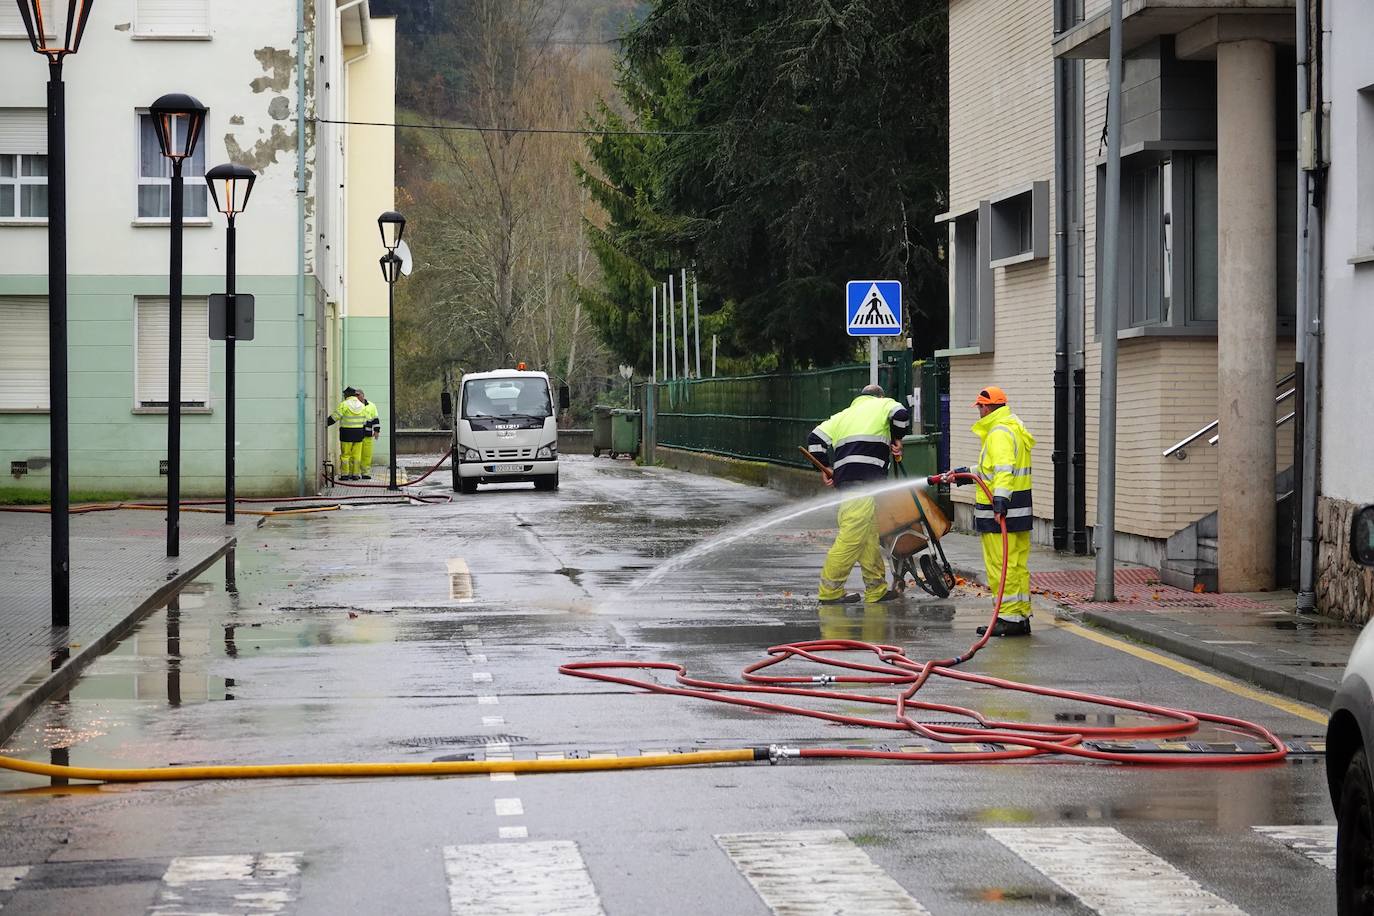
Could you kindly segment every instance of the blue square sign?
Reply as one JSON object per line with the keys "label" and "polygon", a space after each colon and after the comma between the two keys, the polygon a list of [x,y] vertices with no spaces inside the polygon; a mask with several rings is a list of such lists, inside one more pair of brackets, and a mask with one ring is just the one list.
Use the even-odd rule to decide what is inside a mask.
{"label": "blue square sign", "polygon": [[852,280],[847,283],[846,325],[848,336],[893,336],[902,334],[901,282],[896,280]]}

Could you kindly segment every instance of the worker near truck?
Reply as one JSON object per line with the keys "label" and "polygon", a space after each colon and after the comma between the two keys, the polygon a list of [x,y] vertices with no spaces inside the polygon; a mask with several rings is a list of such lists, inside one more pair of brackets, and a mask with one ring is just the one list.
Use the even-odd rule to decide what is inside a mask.
{"label": "worker near truck", "polygon": [[[1033,527],[1031,451],[1036,441],[1018,417],[1010,411],[1006,392],[998,386],[988,386],[980,391],[974,403],[981,417],[971,428],[982,444],[977,467],[954,469],[956,473],[972,473],[985,484],[992,497],[980,485],[975,494],[974,519],[975,531],[980,534],[988,585],[995,588],[1003,573],[1002,521],[1006,524],[1007,538],[1006,578],[1002,603],[991,635],[995,637],[1027,636],[1031,631],[1030,575],[1028,567],[1031,533]],[[986,626],[977,628],[980,636],[988,630]],[[973,481],[955,480],[957,486]]]}
{"label": "worker near truck", "polygon": [[[910,428],[910,410],[887,396],[877,384],[866,386],[852,404],[817,426],[809,436],[807,450],[824,468],[824,483],[844,492],[886,478],[890,458],[901,459],[901,440]],[[879,543],[875,498],[858,495],[841,503],[838,514],[839,532],[829,551],[820,576],[818,599],[824,605],[855,603],[862,599],[869,604],[900,599],[900,593],[888,588],[884,556]],[[861,566],[864,594],[845,593],[846,582],[856,562]]]}

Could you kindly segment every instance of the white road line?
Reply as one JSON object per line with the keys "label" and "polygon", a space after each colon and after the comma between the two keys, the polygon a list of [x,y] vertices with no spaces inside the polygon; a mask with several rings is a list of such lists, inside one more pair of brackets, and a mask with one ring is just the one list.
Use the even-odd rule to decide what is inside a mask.
{"label": "white road line", "polygon": [[528,837],[528,829],[524,826],[499,827],[499,835],[501,839],[520,839]]}
{"label": "white road line", "polygon": [[1254,830],[1279,842],[1299,853],[1316,863],[1334,871],[1336,867],[1336,827],[1332,825],[1299,825],[1295,826],[1254,826]]}
{"label": "white road line", "polygon": [[796,916],[929,916],[928,911],[879,867],[840,830],[717,835],[716,841],[774,914]]}
{"label": "white road line", "polygon": [[493,680],[491,673],[485,672],[473,672],[471,676],[474,683],[487,683]]}
{"label": "white road line", "polygon": [[1135,916],[1142,913],[1177,914],[1207,914],[1211,916],[1245,916],[1243,911],[1199,885],[1196,881],[1111,827],[1069,829],[1053,828],[987,828],[987,833],[1067,892],[1077,897],[1086,907],[1103,916]]}
{"label": "white road line", "polygon": [[468,639],[463,641],[464,648],[474,648],[483,646],[483,640],[479,638],[480,639]]}
{"label": "white road line", "polygon": [[531,842],[452,846],[444,849],[452,914],[456,916],[604,916],[601,903],[576,844],[572,842]]}
{"label": "white road line", "polygon": [[473,654],[469,656],[469,660],[474,664],[487,664],[487,655],[478,653],[480,654]]}
{"label": "white road line", "polygon": [[499,697],[495,695],[479,695],[476,702],[480,705],[499,705]]}
{"label": "white road line", "polygon": [[469,568],[463,558],[452,558],[447,561],[447,571],[449,578],[451,599],[464,602],[469,601],[473,598],[473,590],[472,579]]}
{"label": "white road line", "polygon": [[155,900],[148,910],[149,916],[187,916],[212,913],[271,914],[290,912],[299,890],[301,852],[283,852],[245,855],[178,857],[171,860],[164,875]]}
{"label": "white road line", "polygon": [[504,718],[500,716],[486,716],[482,717],[482,726],[498,726],[506,724]]}
{"label": "white road line", "polygon": [[0,909],[3,909],[4,903],[10,893],[16,890],[25,876],[31,871],[31,866],[12,866],[8,867],[0,867]]}
{"label": "white road line", "polygon": [[517,777],[515,773],[503,772],[490,773],[490,781],[515,781]]}
{"label": "white road line", "polygon": [[520,816],[524,814],[523,806],[519,798],[498,798],[494,800],[495,814],[500,817],[515,816]]}

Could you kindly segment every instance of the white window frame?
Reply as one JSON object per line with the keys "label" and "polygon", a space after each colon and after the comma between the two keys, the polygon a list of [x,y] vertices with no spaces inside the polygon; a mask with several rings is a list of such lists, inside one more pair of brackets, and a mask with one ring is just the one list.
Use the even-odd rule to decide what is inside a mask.
{"label": "white window frame", "polygon": [[[20,39],[28,42],[28,36],[24,26],[23,18],[19,11],[18,6],[13,2],[7,3],[0,3],[0,9],[4,9],[6,14],[4,18],[0,18],[0,40]],[[57,38],[56,33],[52,30],[50,22],[49,34],[45,37],[50,39]],[[14,23],[7,26],[6,23]]]}
{"label": "white window frame", "polygon": [[134,0],[134,23],[130,33],[132,39],[139,40],[180,40],[203,41],[212,39],[212,21],[211,14],[213,4],[208,0],[201,0],[205,10],[203,30],[194,30],[178,32],[163,32],[150,30],[144,23],[140,14],[143,0]]}
{"label": "white window frame", "polygon": [[[134,201],[134,226],[166,226],[170,224],[170,211],[168,216],[144,216],[139,213],[138,189],[147,186],[167,186],[170,190],[171,176],[171,162],[164,157],[160,160],[167,168],[166,176],[143,176],[142,171],[142,135],[144,120],[151,117],[147,108],[136,109],[136,128],[134,133],[136,178]],[[190,162],[183,164],[184,189],[189,190],[195,188],[200,193],[206,195],[205,216],[184,215],[184,224],[188,226],[212,226],[207,186],[204,181],[207,156],[206,144],[210,131],[210,119],[208,111],[196,149]],[[188,173],[197,155],[201,158],[201,174],[195,175]]]}
{"label": "white window frame", "polygon": [[[187,377],[183,375],[181,413],[186,414],[208,414],[213,412],[213,400],[211,384],[213,360],[213,352],[208,333],[208,297],[192,296],[182,296],[182,359],[185,366],[185,355],[188,345],[195,345],[197,336],[188,336],[187,315],[194,309],[201,309],[206,315],[203,325],[207,331],[200,339],[205,347],[205,374],[203,383],[204,399],[187,399]],[[169,407],[164,403],[158,404],[151,398],[145,400],[140,389],[140,370],[139,355],[140,333],[140,311],[145,303],[167,302],[167,296],[139,296],[134,299],[133,382],[133,414],[166,414]]]}
{"label": "white window frame", "polygon": [[0,157],[11,156],[15,158],[15,175],[11,177],[0,175],[0,185],[12,187],[15,211],[12,215],[0,211],[0,224],[8,223],[47,224],[48,215],[23,215],[22,210],[22,188],[38,186],[47,188],[49,179],[48,175],[38,176],[23,176],[24,159],[42,158],[45,162],[45,174],[47,170],[47,154],[23,153],[10,152],[0,149]]}
{"label": "white window frame", "polygon": [[[35,359],[33,365],[22,365],[16,368],[17,360],[8,357],[0,358],[0,413],[49,413],[50,367],[47,348],[48,338],[46,331],[48,320],[46,296],[0,296],[0,307],[7,305],[19,305],[38,306],[43,315],[36,336],[41,342],[43,349],[42,365],[40,370]],[[41,384],[37,386],[41,394],[31,402],[8,402],[16,388],[14,380],[26,372],[41,372]],[[4,354],[5,342],[13,342],[15,338],[12,326],[9,333],[0,334],[0,357]],[[13,317],[0,312],[0,322],[10,326]]]}

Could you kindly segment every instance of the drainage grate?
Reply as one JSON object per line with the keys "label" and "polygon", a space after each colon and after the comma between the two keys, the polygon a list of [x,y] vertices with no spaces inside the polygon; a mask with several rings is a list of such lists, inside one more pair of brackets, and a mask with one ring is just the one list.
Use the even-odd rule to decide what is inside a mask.
{"label": "drainage grate", "polygon": [[423,736],[396,740],[390,743],[396,746],[406,747],[483,746],[522,743],[528,741],[528,737],[511,735],[492,735],[475,734],[458,736]]}

